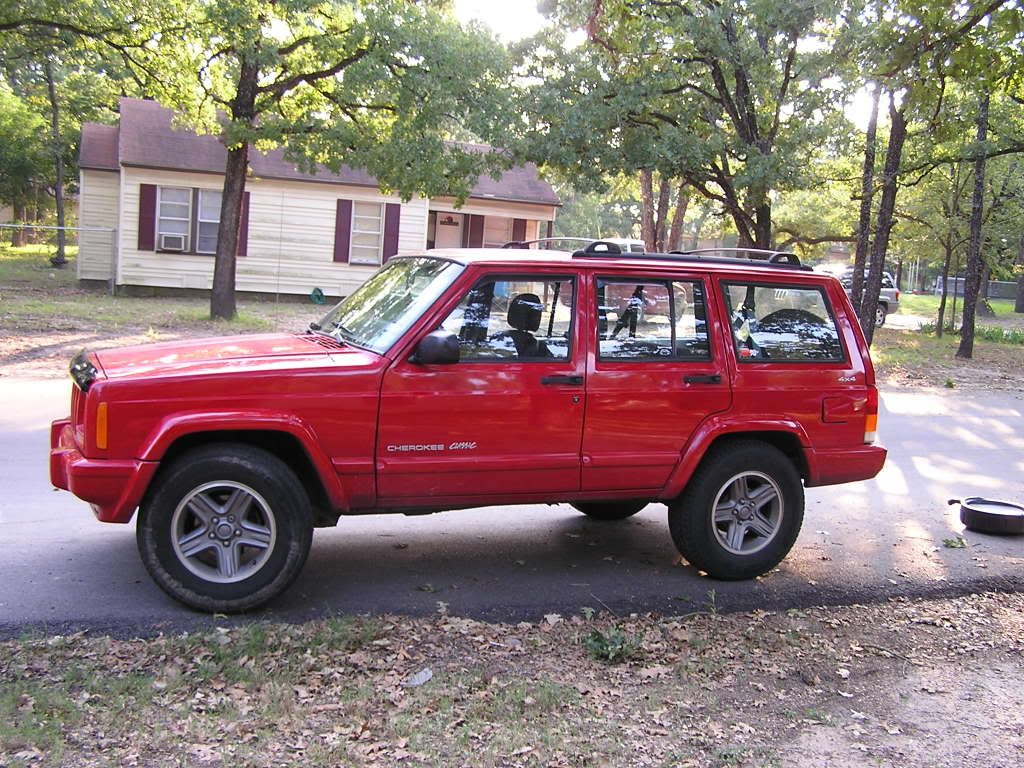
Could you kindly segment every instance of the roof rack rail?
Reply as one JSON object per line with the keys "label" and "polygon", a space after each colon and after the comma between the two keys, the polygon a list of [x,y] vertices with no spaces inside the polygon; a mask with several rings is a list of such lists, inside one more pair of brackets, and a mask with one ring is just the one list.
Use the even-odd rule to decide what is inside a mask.
{"label": "roof rack rail", "polygon": [[[706,254],[737,254],[734,256],[724,256],[721,258],[731,258],[751,260],[762,260],[774,264],[783,264],[791,266],[802,266],[799,258],[794,252],[755,248],[712,247],[685,251],[673,251],[669,253],[692,256],[702,256]],[[742,257],[738,254],[748,254]]]}
{"label": "roof rack rail", "polygon": [[570,236],[563,236],[559,237],[552,237],[529,240],[510,241],[501,246],[504,249],[529,249],[531,245],[536,245],[550,243],[560,243],[590,244],[595,242],[595,238],[578,237]]}

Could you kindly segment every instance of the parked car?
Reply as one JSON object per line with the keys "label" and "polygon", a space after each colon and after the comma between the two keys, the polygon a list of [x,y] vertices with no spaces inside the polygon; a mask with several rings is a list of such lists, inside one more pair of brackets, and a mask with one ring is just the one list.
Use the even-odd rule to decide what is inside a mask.
{"label": "parked car", "polygon": [[864,480],[880,471],[887,452],[875,443],[879,395],[868,350],[841,283],[789,259],[755,260],[693,254],[620,254],[615,245],[597,244],[574,253],[491,249],[425,251],[396,256],[307,331],[184,341],[80,353],[72,362],[71,415],[52,424],[50,470],[53,483],[89,502],[101,522],[130,523],[137,509],[137,539],[142,561],[161,589],[198,610],[235,612],[254,608],[281,593],[302,569],[315,527],[335,525],[341,515],[384,513],[419,514],[466,507],[565,502],[596,521],[622,520],[655,501],[667,504],[670,533],[678,550],[694,567],[718,579],[747,579],[770,571],[785,557],[796,540],[804,515],[804,487]]}
{"label": "parked car", "polygon": [[[898,311],[901,294],[891,273],[883,272],[881,285],[876,310],[876,325],[881,326],[885,324],[888,315]],[[850,266],[843,267],[838,270],[829,265],[823,265],[815,268],[821,271],[833,274],[839,279],[848,295],[852,295],[852,288],[854,273],[854,268]]]}

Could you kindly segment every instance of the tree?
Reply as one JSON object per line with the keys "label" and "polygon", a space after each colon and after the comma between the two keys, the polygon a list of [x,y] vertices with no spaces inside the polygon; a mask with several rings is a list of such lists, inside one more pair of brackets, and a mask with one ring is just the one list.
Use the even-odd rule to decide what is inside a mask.
{"label": "tree", "polygon": [[[741,246],[772,247],[772,195],[807,183],[810,154],[827,139],[827,116],[837,108],[830,80],[833,58],[820,31],[829,27],[836,5],[829,3],[789,3],[728,1],[635,3],[628,0],[575,0],[546,4],[554,28],[533,49],[526,72],[536,78],[525,111],[530,124],[523,150],[535,159],[596,181],[601,173],[650,173],[686,182],[693,191],[718,203],[732,220]],[[577,27],[587,30],[587,43],[566,52],[563,36]]]}
{"label": "tree", "polygon": [[510,155],[446,141],[446,128],[459,126],[486,141],[501,136],[499,129],[511,119],[507,108],[507,61],[500,46],[477,28],[463,29],[443,11],[447,3],[398,0],[327,2],[320,0],[207,0],[197,3],[179,1],[141,6],[115,0],[93,0],[95,19],[82,16],[80,6],[67,9],[53,1],[35,0],[39,17],[6,22],[11,27],[49,27],[67,31],[112,51],[146,92],[179,112],[183,125],[220,136],[227,152],[211,303],[211,317],[230,318],[235,314],[235,258],[250,151],[283,147],[287,158],[313,173],[322,165],[336,171],[342,164],[362,168],[375,177],[384,189],[404,196],[446,194],[463,200],[481,172],[495,173],[511,164]]}
{"label": "tree", "polygon": [[[41,136],[45,136],[46,126],[42,119],[25,101],[14,94],[6,84],[0,84],[0,201],[11,205],[18,220],[23,219],[25,209],[34,192],[34,187],[46,178],[49,166],[45,143],[39,140]],[[23,244],[16,231],[14,239],[15,244]]]}

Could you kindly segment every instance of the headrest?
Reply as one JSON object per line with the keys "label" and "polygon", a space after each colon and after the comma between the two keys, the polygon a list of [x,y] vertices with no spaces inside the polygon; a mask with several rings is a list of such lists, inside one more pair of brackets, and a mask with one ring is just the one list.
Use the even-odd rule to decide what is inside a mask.
{"label": "headrest", "polygon": [[531,293],[522,293],[513,298],[509,306],[507,317],[507,321],[510,326],[517,330],[532,332],[539,328],[542,312],[542,307],[539,297]]}

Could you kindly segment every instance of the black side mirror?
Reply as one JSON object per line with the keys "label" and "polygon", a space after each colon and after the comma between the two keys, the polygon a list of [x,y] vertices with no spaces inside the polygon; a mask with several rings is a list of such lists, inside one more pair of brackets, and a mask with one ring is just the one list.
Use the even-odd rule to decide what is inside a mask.
{"label": "black side mirror", "polygon": [[437,330],[427,335],[420,341],[412,358],[413,362],[421,364],[450,364],[459,362],[460,356],[460,350],[457,336],[453,333],[441,330]]}

